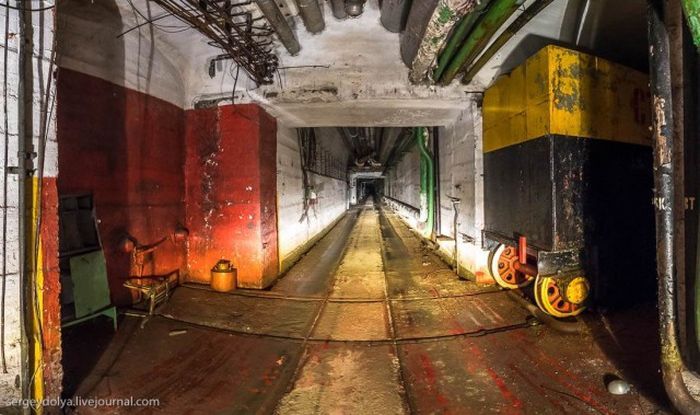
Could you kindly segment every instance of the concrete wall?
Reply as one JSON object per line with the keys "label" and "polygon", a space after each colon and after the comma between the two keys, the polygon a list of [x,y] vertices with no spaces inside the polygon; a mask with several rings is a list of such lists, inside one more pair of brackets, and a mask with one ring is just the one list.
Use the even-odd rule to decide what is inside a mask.
{"label": "concrete wall", "polygon": [[[61,0],[57,6],[57,35],[58,55],[60,66],[94,76],[124,87],[156,97],[181,107],[185,105],[185,81],[181,73],[180,63],[185,59],[176,48],[163,41],[163,37],[168,35],[148,24],[124,34],[123,33],[144,20],[131,10],[125,0]],[[150,2],[143,2],[141,9],[146,14],[151,6]]]}
{"label": "concrete wall", "polygon": [[[47,397],[56,397],[60,394],[61,382],[60,318],[58,301],[59,279],[57,251],[57,207],[56,178],[58,170],[56,152],[55,115],[42,112],[42,105],[46,102],[52,102],[55,91],[53,86],[47,91],[47,81],[50,75],[50,58],[54,35],[53,11],[32,13],[34,47],[32,63],[34,70],[33,77],[25,78],[24,82],[31,78],[34,97],[32,112],[25,114],[32,117],[32,123],[24,132],[24,137],[31,137],[37,152],[42,129],[46,130],[45,143],[45,157],[43,163],[43,177],[33,180],[34,186],[41,186],[40,208],[42,220],[39,245],[43,255],[36,274],[39,281],[35,288],[44,305],[40,315],[43,335],[40,340],[38,332],[32,335],[31,341],[43,343],[41,366],[27,369],[35,371]],[[1,165],[0,182],[7,186],[7,192],[2,192],[0,206],[2,216],[6,218],[5,238],[2,242],[3,263],[0,267],[0,276],[5,285],[5,292],[0,304],[4,309],[4,347],[7,373],[0,372],[0,409],[6,404],[8,399],[19,398],[22,392],[17,386],[21,377],[20,326],[20,317],[23,312],[20,307],[20,278],[18,212],[19,193],[18,174],[11,173],[4,179],[7,167],[18,165],[18,144],[22,128],[19,123],[20,104],[18,97],[20,83],[19,52],[20,47],[19,24],[19,11],[0,6],[0,33],[3,33],[1,44],[7,39],[7,89],[3,84],[0,105],[4,105],[6,94],[8,111],[7,129],[4,122],[0,122],[0,134],[7,143],[8,151],[4,150],[5,145],[0,145],[0,156],[9,158],[7,165]],[[9,14],[9,36],[5,39],[5,18]]]}
{"label": "concrete wall", "polygon": [[454,237],[453,221],[454,217],[453,206],[449,196],[461,199],[459,207],[458,233],[465,235],[476,242],[480,241],[483,224],[483,154],[481,144],[482,127],[480,114],[477,101],[470,101],[469,106],[453,124],[439,128],[438,150],[439,157],[440,198],[439,203],[441,219],[439,234]]}
{"label": "concrete wall", "polygon": [[[303,252],[343,215],[348,206],[348,188],[346,180],[341,180],[312,173],[309,174],[309,182],[313,185],[318,197],[316,205],[311,208],[307,216],[303,218],[304,191],[297,133],[296,128],[288,128],[279,126],[277,138],[277,169],[279,248],[283,271],[295,262]],[[338,159],[347,160],[349,152],[342,141],[335,128],[316,128],[317,145],[322,146],[333,153]]]}
{"label": "concrete wall", "polygon": [[[131,292],[122,285],[128,275],[171,275],[174,279],[185,266],[185,243],[173,241],[171,237],[176,229],[185,223],[184,194],[184,111],[173,104],[83,73],[61,68],[58,77],[58,129],[60,174],[58,180],[60,195],[92,194],[99,223],[98,227],[105,255],[112,299],[116,305],[132,304]],[[151,244],[167,237],[167,241],[153,253],[143,257],[143,269],[130,269],[131,256],[122,250],[120,243],[128,234],[140,244]]]}
{"label": "concrete wall", "polygon": [[389,172],[389,179],[385,185],[386,193],[389,196],[416,209],[420,209],[420,154],[417,146],[413,145],[410,150],[403,157]]}
{"label": "concrete wall", "polygon": [[[438,141],[439,198],[437,202],[440,217],[437,241],[441,252],[448,261],[453,261],[455,237],[454,226],[454,211],[450,196],[460,199],[458,219],[457,238],[461,273],[474,275],[479,282],[490,282],[486,270],[487,252],[481,250],[481,232],[484,224],[483,179],[482,120],[479,95],[472,95],[455,122],[438,128]],[[410,227],[420,230],[418,219],[420,204],[420,159],[417,147],[413,146],[398,163],[395,168],[390,169],[385,185],[385,194],[402,203],[388,201],[389,206],[397,212]]]}
{"label": "concrete wall", "polygon": [[457,223],[457,237],[460,265],[482,282],[488,281],[488,274],[486,270],[487,253],[481,250],[481,233],[484,221],[483,180],[482,121],[479,96],[474,96],[455,123],[439,128],[438,144],[440,189],[439,200],[440,225],[439,234],[444,237],[437,239],[442,251],[448,258],[454,258],[454,210],[450,196],[459,199]]}
{"label": "concrete wall", "polygon": [[[292,56],[275,41],[275,51],[279,54],[280,66],[290,68],[281,70],[281,81],[258,88],[242,74],[237,85],[240,92],[238,99],[258,102],[287,126],[372,125],[394,126],[399,125],[415,125],[439,119],[454,119],[464,95],[460,83],[437,89],[424,85],[413,85],[408,80],[408,69],[400,58],[399,34],[390,32],[381,25],[378,1],[366,1],[363,14],[357,18],[338,20],[333,17],[329,2],[322,0],[326,27],[321,34],[311,34],[304,27],[299,17],[295,17],[295,31],[302,48],[298,55]],[[204,64],[205,58],[195,33],[185,32],[170,37],[174,44],[192,51],[186,58],[189,103],[198,98],[229,97],[234,83],[229,64],[213,78],[209,78]],[[212,49],[209,56],[219,53]]]}
{"label": "concrete wall", "polygon": [[238,271],[238,285],[247,288],[264,288],[270,285],[278,275],[277,222],[275,205],[276,185],[275,169],[276,151],[276,121],[257,105],[245,104],[186,111],[186,159],[185,170],[186,192],[186,225],[190,232],[188,243],[188,259],[189,279],[207,284],[210,280],[210,269],[221,259],[231,260]]}

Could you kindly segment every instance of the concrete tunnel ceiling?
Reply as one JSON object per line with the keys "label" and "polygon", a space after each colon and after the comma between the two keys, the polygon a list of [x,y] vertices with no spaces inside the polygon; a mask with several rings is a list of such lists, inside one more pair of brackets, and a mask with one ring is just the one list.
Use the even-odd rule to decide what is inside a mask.
{"label": "concrete tunnel ceiling", "polygon": [[[258,102],[282,123],[290,127],[341,126],[393,126],[448,125],[458,118],[466,104],[491,84],[497,76],[510,70],[545,44],[564,43],[586,50],[597,50],[602,56],[618,54],[611,39],[621,36],[631,37],[636,32],[644,33],[644,9],[639,0],[615,1],[615,8],[626,11],[623,15],[634,17],[621,26],[607,3],[582,0],[555,0],[529,22],[493,56],[468,85],[455,81],[448,86],[416,85],[409,82],[409,69],[400,58],[400,35],[387,30],[380,24],[379,1],[369,0],[359,17],[340,20],[333,17],[330,3],[321,1],[326,27],[318,35],[308,32],[298,16],[293,17],[293,28],[301,46],[300,54],[292,57],[276,39],[273,48],[280,61],[279,76],[273,84],[258,86],[241,71],[234,96],[235,102]],[[145,25],[124,36],[125,55],[133,54],[139,59],[124,59],[132,71],[143,72],[139,65],[156,67],[155,79],[148,84],[148,93],[188,109],[203,101],[230,100],[235,81],[235,67],[229,59],[218,63],[215,77],[209,75],[209,62],[222,51],[210,45],[208,39],[173,16],[157,19],[157,26]],[[160,16],[164,11],[151,0],[116,1],[122,25],[100,25],[109,32],[105,37],[118,34],[145,21],[133,10],[132,5],[144,16]],[[630,66],[641,67],[644,61],[644,45],[635,43],[622,56]],[[90,53],[73,47],[62,60],[65,67],[79,66]],[[74,16],[79,8],[89,6],[86,0],[70,0],[80,6],[60,12]],[[293,1],[285,0],[288,15],[297,15],[297,9]],[[492,38],[496,37],[520,14],[516,11]],[[129,86],[143,91],[142,73]],[[93,22],[72,18],[71,22],[91,25],[91,32],[99,31]],[[151,47],[155,53],[145,55],[143,50]],[[534,0],[527,0],[521,9],[530,5]]]}

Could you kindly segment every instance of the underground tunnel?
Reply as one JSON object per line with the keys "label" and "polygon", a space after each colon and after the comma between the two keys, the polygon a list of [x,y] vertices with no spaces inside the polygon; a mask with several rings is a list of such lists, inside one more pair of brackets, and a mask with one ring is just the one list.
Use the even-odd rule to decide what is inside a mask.
{"label": "underground tunnel", "polygon": [[3,66],[2,266],[0,284],[0,413],[314,414],[700,414],[700,299],[698,222],[700,0],[0,0]]}

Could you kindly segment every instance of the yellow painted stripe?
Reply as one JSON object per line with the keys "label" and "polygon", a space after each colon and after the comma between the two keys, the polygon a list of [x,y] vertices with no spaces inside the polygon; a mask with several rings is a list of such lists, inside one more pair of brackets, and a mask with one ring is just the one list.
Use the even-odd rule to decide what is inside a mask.
{"label": "yellow painted stripe", "polygon": [[[33,177],[30,183],[32,198],[30,221],[27,231],[28,248],[27,253],[28,259],[36,264],[36,268],[33,279],[35,296],[27,300],[26,304],[31,308],[32,332],[29,337],[30,343],[29,347],[31,355],[30,360],[32,369],[31,373],[32,379],[31,390],[32,398],[39,402],[43,400],[45,395],[44,391],[42,322],[44,310],[43,295],[44,280],[43,253],[40,237],[38,243],[38,251],[34,257],[35,252],[34,248],[37,244],[38,231],[36,225],[41,206],[39,191],[39,178]],[[42,414],[44,410],[43,406],[38,406],[33,413]]]}
{"label": "yellow painted stripe", "polygon": [[584,53],[550,45],[540,51],[510,73],[499,78],[494,85],[485,92],[483,105],[484,139],[484,152],[488,152],[534,139],[548,134],[584,138],[602,139],[644,145],[651,145],[649,90],[647,75],[634,70]]}

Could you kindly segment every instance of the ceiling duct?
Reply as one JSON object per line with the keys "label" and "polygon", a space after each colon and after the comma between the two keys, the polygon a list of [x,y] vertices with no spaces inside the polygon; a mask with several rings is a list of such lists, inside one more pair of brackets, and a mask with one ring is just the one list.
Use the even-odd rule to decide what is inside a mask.
{"label": "ceiling duct", "polygon": [[351,17],[358,17],[363,13],[364,9],[365,0],[345,0],[345,12]]}
{"label": "ceiling duct", "polygon": [[407,18],[411,3],[411,0],[383,0],[381,3],[381,15],[380,20],[383,26],[388,30],[394,33],[400,33],[405,27]]}
{"label": "ceiling duct", "polygon": [[151,0],[162,8],[201,33],[209,39],[209,44],[222,50],[233,59],[240,68],[244,69],[257,84],[269,84],[273,82],[279,64],[277,56],[271,52],[271,44],[270,35],[274,32],[266,25],[260,26],[255,24],[257,19],[252,16],[250,9],[245,7],[246,3],[235,4],[213,0]]}
{"label": "ceiling duct", "polygon": [[256,3],[267,20],[276,33],[280,41],[291,55],[295,55],[299,53],[300,49],[300,45],[293,32],[289,24],[277,4],[274,0],[256,0]]}
{"label": "ceiling duct", "polygon": [[412,2],[404,31],[401,35],[400,42],[400,51],[403,62],[409,67],[411,67],[419,49],[427,27],[439,0],[421,0]]}
{"label": "ceiling duct", "polygon": [[308,31],[315,34],[319,33],[325,29],[325,23],[321,9],[318,0],[296,0],[300,15],[305,26]]}
{"label": "ceiling duct", "polygon": [[335,18],[341,20],[347,18],[347,14],[345,10],[345,1],[343,0],[330,0],[331,4],[332,12]]}

